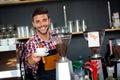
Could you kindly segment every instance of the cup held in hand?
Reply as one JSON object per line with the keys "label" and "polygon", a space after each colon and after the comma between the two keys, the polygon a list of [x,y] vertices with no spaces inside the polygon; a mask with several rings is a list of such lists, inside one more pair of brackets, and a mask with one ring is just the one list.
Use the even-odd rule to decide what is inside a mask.
{"label": "cup held in hand", "polygon": [[36,51],[36,56],[47,56],[49,54],[47,48],[37,48]]}

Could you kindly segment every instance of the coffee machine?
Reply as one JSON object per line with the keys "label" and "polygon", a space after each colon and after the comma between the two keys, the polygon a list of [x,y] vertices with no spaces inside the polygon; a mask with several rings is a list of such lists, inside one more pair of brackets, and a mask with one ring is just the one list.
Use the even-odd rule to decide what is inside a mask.
{"label": "coffee machine", "polygon": [[71,74],[73,71],[72,64],[71,60],[70,60],[66,57],[67,53],[67,50],[71,40],[72,34],[70,33],[55,33],[57,34],[53,34],[52,37],[53,40],[55,45],[56,45],[57,52],[60,54],[60,59],[56,64],[56,80],[71,80]]}
{"label": "coffee machine", "polygon": [[115,58],[111,60],[114,61],[115,66],[114,67],[114,77],[118,79],[119,80],[120,80],[120,38],[112,38],[114,39],[110,39],[111,41],[112,49],[111,53],[112,51],[112,53],[115,57]]}
{"label": "coffee machine", "polygon": [[[99,77],[99,80],[104,80],[104,77],[102,65],[102,61],[101,61],[103,57],[100,55],[101,47],[104,39],[105,33],[105,31],[103,30],[95,30],[93,31],[87,31],[83,32],[84,37],[88,44],[88,46],[91,50],[93,54],[90,58],[90,61],[86,64],[90,64],[89,68],[91,68],[90,71],[92,69],[91,73],[92,71],[93,73],[92,76],[93,74],[92,79],[94,80],[98,80]],[[95,75],[96,77],[97,78],[94,77]],[[96,75],[97,74],[99,75]]]}

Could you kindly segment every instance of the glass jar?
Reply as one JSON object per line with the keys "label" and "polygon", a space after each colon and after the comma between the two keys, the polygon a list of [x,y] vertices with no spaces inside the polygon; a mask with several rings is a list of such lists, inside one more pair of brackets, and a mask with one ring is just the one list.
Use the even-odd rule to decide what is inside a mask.
{"label": "glass jar", "polygon": [[6,38],[6,34],[8,33],[5,32],[1,32],[1,38],[4,39]]}
{"label": "glass jar", "polygon": [[13,38],[17,38],[17,36],[18,36],[16,31],[12,31],[11,34],[12,39]]}
{"label": "glass jar", "polygon": [[14,25],[12,24],[7,24],[7,30],[10,32],[14,31]]}
{"label": "glass jar", "polygon": [[7,30],[7,29],[5,25],[0,25],[1,31],[2,32],[6,32]]}

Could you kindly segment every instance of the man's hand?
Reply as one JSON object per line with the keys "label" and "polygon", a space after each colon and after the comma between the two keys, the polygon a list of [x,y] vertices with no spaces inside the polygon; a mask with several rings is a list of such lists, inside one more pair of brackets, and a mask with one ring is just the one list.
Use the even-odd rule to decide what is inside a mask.
{"label": "man's hand", "polygon": [[33,66],[38,63],[41,59],[41,57],[40,56],[36,56],[36,53],[31,53],[33,54],[29,56],[28,59],[28,63],[32,66]]}

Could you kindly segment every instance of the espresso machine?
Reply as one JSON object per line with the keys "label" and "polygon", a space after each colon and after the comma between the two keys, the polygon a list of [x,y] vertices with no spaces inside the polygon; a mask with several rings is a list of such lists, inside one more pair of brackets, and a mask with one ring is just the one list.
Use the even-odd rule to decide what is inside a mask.
{"label": "espresso machine", "polygon": [[73,71],[72,64],[71,60],[70,60],[66,57],[67,53],[67,50],[71,40],[72,34],[70,33],[55,33],[57,34],[53,34],[52,36],[52,39],[55,39],[53,40],[55,45],[56,45],[57,52],[60,54],[60,59],[56,64],[56,80],[71,80],[71,74]]}
{"label": "espresso machine", "polygon": [[111,60],[114,61],[115,66],[114,67],[114,77],[118,79],[119,80],[120,80],[120,38],[113,38],[115,39],[110,39],[111,41],[112,49],[111,53],[112,51],[112,53],[115,57],[115,58]]}
{"label": "espresso machine", "polygon": [[[91,50],[93,54],[90,58],[90,61],[88,62],[91,66],[88,67],[92,69],[91,73],[92,71],[93,73],[92,80],[93,79],[94,80],[98,80],[99,77],[99,80],[104,80],[104,77],[102,65],[102,58],[103,58],[100,54],[101,48],[105,34],[105,31],[103,30],[96,30],[94,31],[87,31],[83,32],[84,37],[88,44],[88,46]],[[100,76],[95,75],[97,74]],[[93,76],[96,76],[96,78],[94,77]],[[96,64],[93,64],[94,63]]]}

